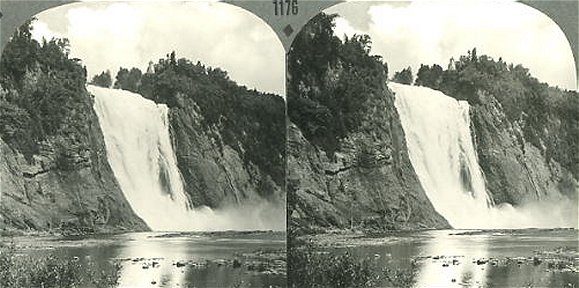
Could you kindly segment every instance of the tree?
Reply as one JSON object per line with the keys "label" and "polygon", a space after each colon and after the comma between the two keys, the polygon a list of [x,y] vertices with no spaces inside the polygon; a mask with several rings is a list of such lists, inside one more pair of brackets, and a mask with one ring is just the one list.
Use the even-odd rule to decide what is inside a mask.
{"label": "tree", "polygon": [[31,18],[18,28],[4,50],[2,54],[0,65],[0,70],[3,75],[9,75],[19,82],[22,78],[28,69],[36,60],[40,49],[40,45],[36,40],[32,39],[32,31],[33,27],[32,24],[37,18]]}
{"label": "tree", "polygon": [[305,137],[314,144],[319,145],[332,158],[339,144],[339,140],[362,126],[368,100],[383,94],[383,85],[386,81],[387,67],[380,57],[369,55],[372,41],[368,35],[360,35],[356,34],[343,40],[335,36],[334,30],[335,26],[334,20],[337,15],[328,15],[321,12],[309,22],[300,32],[297,36],[288,55],[288,116],[302,131]]}
{"label": "tree", "polygon": [[413,82],[413,74],[410,66],[394,74],[393,81],[396,82],[403,84],[411,85]]}
{"label": "tree", "polygon": [[428,87],[435,89],[438,89],[440,84],[443,72],[443,68],[435,63],[431,68],[429,65],[423,65],[422,63],[417,73],[417,77],[415,81],[415,85],[418,85]]}
{"label": "tree", "polygon": [[106,88],[110,88],[112,85],[112,80],[111,75],[109,70],[101,72],[99,75],[95,75],[91,81],[91,84],[102,87]]}
{"label": "tree", "polygon": [[133,68],[130,70],[121,67],[118,72],[116,76],[116,80],[114,86],[117,89],[121,89],[137,93],[141,84],[142,72],[137,68]]}

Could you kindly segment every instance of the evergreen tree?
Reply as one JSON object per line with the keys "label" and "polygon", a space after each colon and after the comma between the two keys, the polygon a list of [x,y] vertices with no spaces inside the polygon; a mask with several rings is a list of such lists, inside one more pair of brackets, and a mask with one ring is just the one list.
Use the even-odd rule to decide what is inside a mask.
{"label": "evergreen tree", "polygon": [[137,93],[141,84],[142,72],[137,68],[133,68],[130,70],[121,67],[118,72],[116,76],[116,80],[114,86],[117,89],[121,89]]}
{"label": "evergreen tree", "polygon": [[413,74],[410,66],[400,71],[395,73],[393,79],[391,79],[395,82],[397,82],[403,84],[411,85],[413,82]]}
{"label": "evergreen tree", "polygon": [[105,71],[104,71],[97,75],[95,75],[91,81],[91,84],[102,87],[106,88],[110,88],[112,85],[112,78],[109,70]]}
{"label": "evergreen tree", "polygon": [[435,63],[431,68],[429,65],[423,65],[422,63],[417,73],[417,77],[415,81],[415,85],[418,85],[428,87],[435,89],[438,89],[440,84],[443,72],[443,68]]}

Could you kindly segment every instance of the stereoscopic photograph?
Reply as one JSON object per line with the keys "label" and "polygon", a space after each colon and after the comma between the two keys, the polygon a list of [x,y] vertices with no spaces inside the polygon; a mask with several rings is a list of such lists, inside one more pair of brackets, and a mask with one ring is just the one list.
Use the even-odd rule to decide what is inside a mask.
{"label": "stereoscopic photograph", "polygon": [[[479,1],[365,1],[269,0],[195,1],[0,1],[0,287],[534,287],[579,287],[578,197],[579,193],[579,106],[576,32],[579,4],[568,1]],[[565,18],[552,18],[556,9]]]}
{"label": "stereoscopic photograph", "polygon": [[1,184],[0,213],[0,287],[286,287],[285,117],[284,90],[284,50],[276,35],[261,19],[247,11],[229,4],[201,2],[87,2],[61,5],[35,15],[16,30],[3,50],[0,65],[0,162]]}
{"label": "stereoscopic photograph", "polygon": [[522,3],[503,1],[451,1],[367,2],[338,3],[317,15],[298,33],[288,54],[287,99],[288,113],[288,280],[291,287],[577,287],[578,247],[577,230],[579,115],[576,68],[570,44],[557,24],[544,14]]}

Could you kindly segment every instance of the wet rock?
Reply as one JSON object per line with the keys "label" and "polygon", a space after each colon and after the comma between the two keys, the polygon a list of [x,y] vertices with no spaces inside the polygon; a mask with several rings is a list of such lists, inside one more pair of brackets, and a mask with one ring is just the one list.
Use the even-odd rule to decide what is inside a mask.
{"label": "wet rock", "polygon": [[175,266],[179,268],[182,267],[186,266],[186,263],[181,262],[177,262],[176,261]]}
{"label": "wet rock", "polygon": [[241,267],[241,263],[238,259],[234,259],[233,264],[233,268],[237,268]]}

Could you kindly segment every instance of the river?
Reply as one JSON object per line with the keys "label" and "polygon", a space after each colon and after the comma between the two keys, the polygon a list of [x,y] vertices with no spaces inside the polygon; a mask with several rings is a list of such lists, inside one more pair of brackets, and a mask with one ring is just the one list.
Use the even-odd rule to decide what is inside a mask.
{"label": "river", "polygon": [[50,255],[63,259],[78,259],[82,264],[92,262],[98,267],[108,262],[115,261],[121,264],[119,283],[119,287],[267,287],[286,287],[285,254],[286,233],[278,232],[145,232],[110,235],[58,237],[41,237],[23,236],[11,238],[0,238],[0,242],[15,242],[17,253],[39,258]]}
{"label": "river", "polygon": [[[339,254],[347,252],[357,259],[371,259],[377,263],[376,267],[383,268],[406,269],[414,272],[413,287],[579,287],[578,269],[579,263],[577,229],[522,229],[520,230],[441,230],[396,232],[385,234],[368,235],[358,234],[329,234],[313,236],[309,240],[321,251]],[[379,286],[387,286],[390,282],[381,282]]]}

